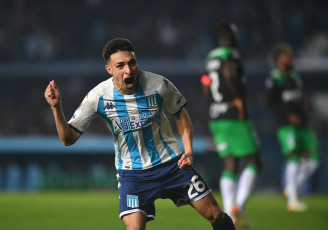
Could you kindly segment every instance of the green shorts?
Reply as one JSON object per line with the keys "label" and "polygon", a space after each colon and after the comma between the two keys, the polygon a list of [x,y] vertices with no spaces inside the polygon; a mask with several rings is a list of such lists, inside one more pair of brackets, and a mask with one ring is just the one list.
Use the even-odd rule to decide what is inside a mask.
{"label": "green shorts", "polygon": [[243,157],[247,155],[256,154],[259,150],[259,141],[256,134],[255,130],[252,124],[249,120],[220,120],[216,121],[211,121],[209,125],[211,131],[215,141],[220,158],[228,155],[232,155],[235,157]]}
{"label": "green shorts", "polygon": [[[294,153],[298,155],[305,153],[311,150],[315,150],[318,151],[318,142],[317,138],[315,134],[309,127],[306,126],[304,127],[284,126],[280,128],[279,128],[277,132],[277,135],[284,155],[287,155],[291,153]],[[314,158],[317,153],[317,155],[320,153],[314,152],[313,156]]]}

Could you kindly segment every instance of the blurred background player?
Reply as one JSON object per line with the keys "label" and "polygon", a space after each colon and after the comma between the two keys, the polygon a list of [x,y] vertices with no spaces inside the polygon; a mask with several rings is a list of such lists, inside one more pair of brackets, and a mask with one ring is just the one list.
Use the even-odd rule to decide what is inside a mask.
{"label": "blurred background player", "polygon": [[285,43],[280,43],[273,46],[268,56],[271,63],[274,64],[274,68],[272,69],[266,82],[267,94],[267,104],[269,109],[275,116],[278,121],[278,127],[277,134],[281,147],[283,153],[287,158],[285,173],[285,182],[286,184],[284,192],[288,199],[287,211],[305,211],[307,207],[304,203],[300,202],[299,197],[300,190],[305,181],[315,172],[319,165],[319,155],[318,141],[312,129],[308,126],[305,112],[309,107],[309,103],[304,94],[302,81],[299,74],[293,68],[292,47]]}
{"label": "blurred background player", "polygon": [[[238,49],[237,34],[237,27],[232,23],[221,23],[216,25],[215,30],[215,37],[219,46],[209,52],[205,61],[205,72],[201,79],[203,91],[207,99],[210,103],[209,115],[211,120],[209,126],[214,138],[220,158],[223,158],[224,166],[220,181],[220,187],[225,211],[232,216],[235,225],[244,227],[249,225],[244,212],[244,207],[254,188],[261,165],[258,140],[255,135],[255,131],[249,119],[246,106],[246,95],[245,84],[246,80],[242,63]],[[244,158],[245,165],[238,180],[237,175],[239,171],[239,159]]]}

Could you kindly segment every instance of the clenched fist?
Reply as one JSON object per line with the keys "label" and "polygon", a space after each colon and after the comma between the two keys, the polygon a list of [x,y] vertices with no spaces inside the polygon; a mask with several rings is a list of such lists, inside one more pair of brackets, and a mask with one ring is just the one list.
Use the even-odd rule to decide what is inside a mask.
{"label": "clenched fist", "polygon": [[56,85],[54,81],[55,80],[52,80],[47,87],[45,91],[44,95],[47,101],[50,105],[52,107],[56,107],[60,106],[61,102],[60,101],[60,94],[59,90]]}

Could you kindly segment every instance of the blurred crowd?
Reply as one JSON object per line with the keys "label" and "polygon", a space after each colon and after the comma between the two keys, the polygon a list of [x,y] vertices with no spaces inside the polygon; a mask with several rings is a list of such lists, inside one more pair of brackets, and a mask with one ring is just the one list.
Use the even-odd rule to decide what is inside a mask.
{"label": "blurred crowd", "polygon": [[[264,60],[271,45],[281,41],[289,42],[296,51],[296,56],[328,56],[328,3],[320,0],[302,0],[298,1],[270,0],[266,1],[210,0],[197,1],[193,0],[123,0],[119,1],[107,0],[0,0],[0,64],[30,62],[42,63],[63,60],[101,60],[101,53],[105,43],[113,37],[127,37],[134,43],[139,60],[152,59],[195,60],[201,62],[209,50],[215,46],[212,31],[214,23],[218,21],[234,21],[239,29],[240,48],[245,60]],[[43,96],[44,89],[50,80],[56,79],[63,95],[63,107],[68,120],[90,88],[108,77],[104,70],[104,75],[89,76],[86,80],[67,74],[67,76],[46,76],[41,72],[36,76],[25,78],[0,74],[0,108],[0,118],[1,122],[0,135],[23,135],[56,134],[52,114]],[[166,76],[176,85],[189,101],[188,109],[192,119],[196,135],[208,135],[207,123],[208,119],[207,104],[201,94],[199,83],[200,72],[185,76]],[[259,133],[270,133],[274,129],[271,117],[266,114],[261,101],[264,88],[264,76],[253,76],[249,80],[249,90],[250,110],[256,123],[259,123]],[[88,129],[92,133],[107,133],[100,119]],[[325,98],[323,94],[318,99]],[[322,127],[321,133],[326,133]],[[315,86],[323,87],[320,83]],[[323,126],[318,123],[319,128]]]}
{"label": "blurred crowd", "polygon": [[68,59],[99,58],[105,42],[114,37],[127,37],[134,43],[139,56],[152,58],[156,57],[173,58],[197,59],[204,56],[214,45],[212,34],[213,23],[217,21],[234,21],[239,28],[240,45],[245,59],[265,59],[267,51],[272,44],[282,41],[288,42],[297,50],[300,55],[328,55],[328,49],[327,30],[328,26],[328,5],[326,1],[320,0],[302,0],[298,1],[274,0],[263,1],[257,0],[248,1],[228,0],[205,0],[201,1],[193,0],[123,0],[119,1],[107,0],[43,0],[0,0],[0,61],[13,61],[22,60],[26,61]]}

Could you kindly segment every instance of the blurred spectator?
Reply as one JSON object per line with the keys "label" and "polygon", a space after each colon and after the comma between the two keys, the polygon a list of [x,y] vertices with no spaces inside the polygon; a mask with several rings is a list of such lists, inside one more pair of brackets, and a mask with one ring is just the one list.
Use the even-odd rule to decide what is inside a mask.
{"label": "blurred spectator", "polygon": [[[101,59],[101,51],[105,42],[114,37],[128,37],[138,48],[138,55],[151,60],[159,58],[178,60],[203,60],[208,50],[215,45],[210,31],[215,21],[230,20],[235,22],[239,28],[239,42],[244,60],[266,60],[266,52],[271,45],[281,41],[290,41],[299,56],[310,57],[304,61],[317,62],[309,55],[328,56],[328,34],[324,32],[328,25],[327,3],[319,0],[313,1],[300,0],[296,6],[289,1],[271,0],[264,2],[257,0],[250,1],[180,0],[174,1],[155,0],[123,0],[119,2],[111,0],[74,0],[70,1],[2,0],[0,4],[0,62],[35,62],[69,60]],[[42,100],[43,87],[55,76],[45,76],[42,72],[28,79],[21,78],[17,81],[14,76],[0,76],[0,108],[0,117],[2,121],[0,127],[0,135],[54,134],[54,123],[49,117],[47,106]],[[170,77],[179,87],[192,106],[187,108],[193,121],[196,135],[208,135],[206,122],[207,114],[198,111],[206,111],[208,106],[199,95],[197,83],[199,73],[192,74],[176,74]],[[88,85],[104,80],[105,75],[97,74],[84,78],[67,73],[59,79],[70,78],[69,85],[57,80],[64,92],[71,92],[64,97],[70,102],[63,105],[70,117],[79,104],[79,98],[84,97],[89,89]],[[265,116],[265,112],[258,101],[262,98],[260,90],[263,76],[253,74],[248,81],[251,114],[256,118],[255,125],[259,124],[259,133],[271,133],[274,125],[271,117]],[[89,133],[105,133],[100,119],[89,129]],[[320,76],[315,78],[309,74],[311,80],[306,84],[313,84],[312,88],[323,87]],[[113,6],[116,6],[129,3],[129,7],[124,9],[124,17],[120,11],[112,11]],[[319,135],[326,135],[327,131],[320,129]],[[321,124],[322,119],[315,119]]]}
{"label": "blurred spectator", "polygon": [[[155,1],[143,0],[132,1],[124,0],[119,2],[111,0],[107,1],[100,0],[70,1],[61,0],[53,1],[47,0],[43,1],[1,0],[0,5],[0,61],[21,60],[55,60],[61,58],[69,59],[92,58],[99,58],[102,45],[107,40],[114,37],[129,37],[139,48],[138,52],[140,56],[152,57],[189,58],[190,55],[196,55],[205,56],[208,48],[203,46],[211,40],[211,35],[203,31],[210,31],[214,21],[227,20],[235,22],[240,29],[241,38],[241,50],[245,50],[244,59],[265,59],[265,51],[274,43],[287,40],[298,51],[304,46],[304,42],[309,40],[319,30],[326,28],[328,23],[327,8],[323,0],[310,1],[304,0],[298,1],[296,5],[291,1],[276,0],[262,1],[258,0],[248,1],[223,1],[207,0],[203,1],[189,0],[170,1],[160,0]],[[124,9],[124,16],[121,12],[111,10],[116,5],[123,5],[129,3],[129,7]],[[162,52],[154,52],[155,48]],[[322,35],[327,39],[327,34]]]}

